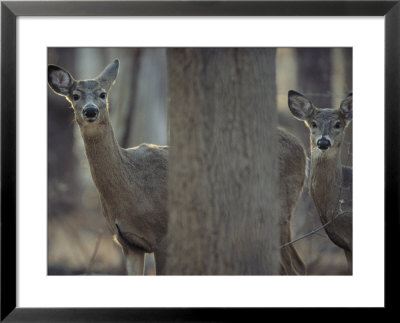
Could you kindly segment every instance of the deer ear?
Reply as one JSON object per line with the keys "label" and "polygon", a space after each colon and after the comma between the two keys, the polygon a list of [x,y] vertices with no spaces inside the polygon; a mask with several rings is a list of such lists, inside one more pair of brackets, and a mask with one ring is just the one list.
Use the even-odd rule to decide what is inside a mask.
{"label": "deer ear", "polygon": [[288,105],[291,112],[297,119],[304,121],[308,119],[312,114],[314,110],[314,108],[311,102],[311,101],[301,94],[295,91],[291,90],[288,93]]}
{"label": "deer ear", "polygon": [[118,73],[119,67],[119,61],[120,60],[116,59],[111,63],[109,64],[97,78],[97,79],[100,83],[105,89],[107,91],[109,90],[114,83]]}
{"label": "deer ear", "polygon": [[51,89],[56,93],[60,95],[67,96],[71,87],[74,83],[75,82],[73,78],[70,73],[55,65],[49,65],[48,68],[48,83]]}
{"label": "deer ear", "polygon": [[339,110],[341,114],[345,121],[351,121],[352,119],[352,93],[351,93],[341,102]]}

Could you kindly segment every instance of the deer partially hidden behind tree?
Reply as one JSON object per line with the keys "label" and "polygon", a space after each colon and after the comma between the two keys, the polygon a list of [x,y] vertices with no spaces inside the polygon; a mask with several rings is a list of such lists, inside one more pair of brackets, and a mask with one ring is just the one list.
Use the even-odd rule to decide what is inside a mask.
{"label": "deer partially hidden behind tree", "polygon": [[339,109],[321,109],[315,106],[311,101],[301,94],[291,90],[288,94],[288,104],[291,112],[295,118],[305,122],[306,126],[310,129],[311,161],[309,179],[309,185],[310,193],[320,217],[321,221],[328,236],[333,242],[344,250],[348,264],[349,273],[352,273],[352,168],[341,164],[341,151],[344,140],[345,129],[352,120],[352,94],[348,95],[341,103]]}
{"label": "deer partially hidden behind tree", "polygon": [[279,211],[280,241],[281,245],[285,244],[285,247],[281,248],[280,273],[283,275],[302,275],[306,274],[306,268],[301,258],[293,244],[287,244],[292,238],[290,223],[296,204],[298,200],[304,184],[306,175],[306,158],[304,150],[297,138],[282,129],[278,128],[278,154],[279,160],[278,164],[279,170]]}
{"label": "deer partially hidden behind tree", "polygon": [[[122,247],[126,260],[128,274],[144,274],[144,254],[154,252],[157,274],[165,274],[165,268],[167,249],[166,235],[168,218],[167,213],[167,179],[168,147],[145,144],[129,149],[122,149],[117,142],[110,122],[108,96],[118,73],[119,61],[115,59],[100,75],[93,79],[85,80],[75,80],[69,72],[62,68],[54,65],[48,66],[48,84],[55,93],[64,97],[69,101],[74,111],[75,119],[79,125],[92,177],[99,193],[102,212],[116,241]],[[279,128],[279,165],[280,183],[279,187],[280,209],[280,238],[282,244],[291,240],[290,220],[305,178],[305,153],[296,138]],[[281,274],[305,274],[305,267],[294,246],[290,245],[281,250]]]}
{"label": "deer partially hidden behind tree", "polygon": [[145,253],[154,253],[156,264],[156,274],[165,274],[167,218],[166,204],[167,194],[167,167],[168,151],[167,147],[148,144],[142,144],[134,148],[124,149],[119,146],[116,139],[110,122],[108,96],[119,70],[119,60],[114,60],[100,75],[93,79],[79,81],[74,79],[69,72],[55,65],[48,65],[48,84],[55,93],[65,97],[71,104],[84,142],[85,150],[93,180],[99,193],[103,215],[104,215],[117,243],[122,247],[126,260],[128,274],[141,275],[144,271],[144,259]]}

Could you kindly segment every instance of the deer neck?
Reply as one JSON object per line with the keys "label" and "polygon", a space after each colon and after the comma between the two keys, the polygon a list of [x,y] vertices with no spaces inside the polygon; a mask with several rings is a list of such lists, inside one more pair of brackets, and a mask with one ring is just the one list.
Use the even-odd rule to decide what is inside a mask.
{"label": "deer neck", "polygon": [[311,153],[310,182],[310,189],[312,197],[322,219],[324,223],[329,220],[339,207],[342,181],[341,158],[340,148],[334,148],[323,152],[318,149],[313,149]]}
{"label": "deer neck", "polygon": [[123,171],[121,149],[118,144],[111,125],[108,119],[106,122],[94,125],[80,125],[81,134],[84,142],[85,150],[89,164],[92,177],[99,192],[102,196],[106,198],[119,190],[122,179]]}

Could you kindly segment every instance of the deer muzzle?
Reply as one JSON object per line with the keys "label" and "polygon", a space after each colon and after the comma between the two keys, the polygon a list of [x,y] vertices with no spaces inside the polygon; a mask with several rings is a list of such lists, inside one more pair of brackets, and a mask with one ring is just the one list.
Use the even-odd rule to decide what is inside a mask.
{"label": "deer muzzle", "polygon": [[319,149],[323,150],[327,150],[331,145],[330,139],[329,141],[327,138],[323,137],[317,141],[317,145]]}
{"label": "deer muzzle", "polygon": [[88,104],[83,108],[82,113],[83,117],[88,121],[91,122],[95,121],[99,113],[99,111],[98,107],[92,104]]}

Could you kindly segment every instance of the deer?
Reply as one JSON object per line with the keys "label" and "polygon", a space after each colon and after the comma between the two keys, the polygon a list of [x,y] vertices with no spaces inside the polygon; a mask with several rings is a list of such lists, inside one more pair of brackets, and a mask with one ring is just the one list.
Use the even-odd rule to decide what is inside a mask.
{"label": "deer", "polygon": [[279,183],[278,187],[279,207],[279,219],[281,252],[280,267],[280,275],[306,275],[306,269],[305,264],[293,244],[288,243],[292,240],[291,225],[291,221],[296,205],[304,186],[306,175],[306,169],[307,161],[305,151],[297,138],[286,130],[282,128],[278,127],[278,165]]}
{"label": "deer", "polygon": [[48,85],[56,94],[64,97],[70,104],[74,112],[75,119],[79,127],[92,178],[99,194],[102,212],[117,244],[121,247],[125,258],[127,273],[131,275],[144,275],[144,253],[154,253],[157,275],[165,275],[165,269],[167,249],[166,241],[167,225],[167,181],[168,147],[144,143],[138,146],[126,149],[120,147],[115,137],[109,114],[109,94],[118,74],[119,66],[119,59],[114,59],[96,78],[83,80],[75,80],[67,70],[56,65],[48,65]]}
{"label": "deer", "polygon": [[[136,147],[126,149],[120,147],[115,137],[109,114],[109,94],[119,71],[119,60],[115,59],[95,79],[77,80],[67,70],[56,65],[48,65],[48,84],[55,94],[62,96],[69,102],[74,112],[75,120],[79,126],[92,178],[99,194],[102,213],[116,242],[122,249],[125,258],[128,275],[142,275],[144,271],[144,254],[154,252],[157,276],[165,274],[167,247],[166,237],[168,217],[167,212],[167,183],[168,147],[149,144],[142,144]],[[304,183],[306,158],[304,150],[296,138],[283,129],[278,129],[279,145],[279,166],[280,182],[279,186],[280,206],[280,242],[284,243],[291,240],[290,219]],[[305,265],[293,245],[281,249],[281,275],[305,274]]]}
{"label": "deer", "polygon": [[352,273],[352,167],[342,165],[341,154],[342,145],[344,141],[345,130],[352,120],[352,93],[348,94],[342,101],[337,109],[327,108],[323,109],[319,108],[303,95],[291,89],[288,93],[288,106],[293,116],[297,119],[304,122],[310,132],[310,158],[309,191],[325,231],[332,242],[344,250],[349,273]]}

